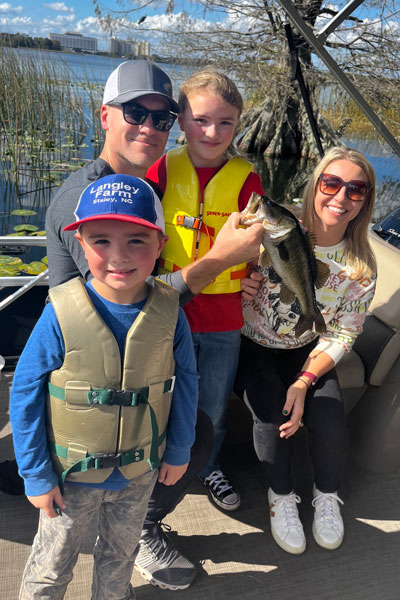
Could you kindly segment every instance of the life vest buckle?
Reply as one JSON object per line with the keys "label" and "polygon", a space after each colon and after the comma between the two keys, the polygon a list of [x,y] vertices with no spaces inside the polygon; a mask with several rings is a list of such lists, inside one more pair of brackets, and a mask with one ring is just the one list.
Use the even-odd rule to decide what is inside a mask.
{"label": "life vest buckle", "polygon": [[122,453],[114,454],[110,454],[94,453],[91,458],[94,460],[94,468],[99,469],[115,467],[119,467],[121,465],[121,461]]}
{"label": "life vest buckle", "polygon": [[113,405],[126,406],[132,406],[132,394],[133,394],[132,390],[115,390],[111,388],[107,390],[110,394],[109,404]]}
{"label": "life vest buckle", "polygon": [[185,215],[178,215],[176,219],[177,224],[190,229],[201,229],[202,224],[202,220],[200,218],[192,217]]}

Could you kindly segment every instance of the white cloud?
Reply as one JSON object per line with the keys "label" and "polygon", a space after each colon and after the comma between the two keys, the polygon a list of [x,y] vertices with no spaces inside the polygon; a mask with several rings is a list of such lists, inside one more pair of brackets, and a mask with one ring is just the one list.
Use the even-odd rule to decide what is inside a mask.
{"label": "white cloud", "polygon": [[77,21],[75,26],[75,30],[80,33],[84,35],[91,35],[97,37],[102,34],[97,17],[87,17],[87,18]]}
{"label": "white cloud", "polygon": [[63,2],[55,2],[51,3],[44,3],[42,6],[56,12],[74,12],[74,9],[66,6],[67,5]]}
{"label": "white cloud", "polygon": [[68,26],[75,21],[75,15],[58,15],[54,18],[47,18],[43,19],[43,26],[47,28],[49,26],[60,27],[65,26],[63,25]]}
{"label": "white cloud", "polygon": [[22,6],[13,6],[8,3],[4,3],[0,4],[0,13],[6,13],[7,15],[12,14],[19,14],[22,12],[23,8]]}

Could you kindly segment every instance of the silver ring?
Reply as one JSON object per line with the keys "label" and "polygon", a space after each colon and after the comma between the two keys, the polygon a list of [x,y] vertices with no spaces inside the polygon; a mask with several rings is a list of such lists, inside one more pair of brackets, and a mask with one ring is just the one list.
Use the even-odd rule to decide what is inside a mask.
{"label": "silver ring", "polygon": [[304,426],[304,424],[302,420],[299,421],[299,426],[302,427]]}

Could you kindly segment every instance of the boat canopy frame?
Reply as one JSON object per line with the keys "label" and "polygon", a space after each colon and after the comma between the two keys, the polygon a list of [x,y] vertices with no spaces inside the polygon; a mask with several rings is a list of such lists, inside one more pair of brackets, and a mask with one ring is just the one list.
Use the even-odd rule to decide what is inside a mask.
{"label": "boat canopy frame", "polygon": [[291,0],[277,0],[286,13],[290,21],[299,31],[303,37],[313,50],[324,63],[332,74],[342,87],[356,103],[378,132],[392,149],[395,154],[400,157],[400,145],[381,120],[329,53],[324,46],[326,39],[364,0],[352,0],[318,32],[314,33],[310,26],[306,23],[296,8]]}

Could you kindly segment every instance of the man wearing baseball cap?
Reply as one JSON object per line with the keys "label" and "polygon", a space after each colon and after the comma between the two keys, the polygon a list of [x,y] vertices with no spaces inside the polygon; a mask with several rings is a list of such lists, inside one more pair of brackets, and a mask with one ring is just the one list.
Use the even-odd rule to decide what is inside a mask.
{"label": "man wearing baseball cap", "polygon": [[28,499],[40,512],[39,528],[22,579],[20,599],[64,597],[85,536],[95,516],[98,532],[94,555],[92,599],[135,598],[131,582],[135,556],[148,504],[156,479],[166,487],[176,485],[187,469],[195,434],[198,392],[198,378],[190,330],[176,290],[150,275],[167,239],[161,203],[153,189],[143,180],[129,175],[113,174],[90,183],[81,194],[75,212],[75,220],[63,229],[73,232],[83,250],[93,277],[88,282],[76,277],[50,290],[50,300],[32,333],[16,367],[11,395],[10,408],[17,459]]}
{"label": "man wearing baseball cap", "polygon": [[[88,280],[91,275],[82,248],[73,235],[63,229],[73,221],[73,215],[79,196],[88,184],[100,178],[117,173],[144,178],[150,165],[163,154],[169,133],[179,110],[178,104],[173,100],[171,82],[167,74],[154,64],[145,60],[123,62],[112,72],[105,85],[101,115],[101,123],[105,133],[105,143],[99,158],[87,164],[67,179],[51,202],[46,217],[46,224],[50,285],[52,287],[79,275]],[[175,590],[187,588],[195,577],[196,570],[193,564],[179,553],[162,530],[160,523],[184,496],[189,485],[207,462],[211,452],[213,441],[212,428],[208,417],[199,410],[196,428],[196,438],[191,451],[189,466],[185,474],[175,485],[167,486],[158,482],[151,497],[142,535],[136,566],[145,578],[165,589]],[[205,287],[220,273],[231,266],[245,262],[258,255],[263,227],[255,225],[247,229],[239,228],[239,213],[233,213],[221,230],[208,254],[181,270],[160,277],[178,290],[182,305]]]}

